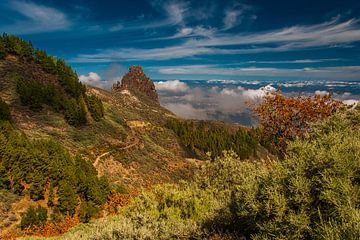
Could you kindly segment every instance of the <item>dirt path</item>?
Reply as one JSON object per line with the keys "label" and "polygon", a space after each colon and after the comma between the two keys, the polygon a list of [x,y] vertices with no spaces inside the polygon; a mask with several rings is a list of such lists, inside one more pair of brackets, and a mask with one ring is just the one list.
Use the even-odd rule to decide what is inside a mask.
{"label": "dirt path", "polygon": [[[129,135],[128,135],[126,140],[125,141],[125,146],[118,149],[121,150],[126,150],[131,148],[134,147],[139,144],[140,140],[139,139],[136,135],[134,130],[132,128],[131,131]],[[101,158],[106,156],[107,155],[111,153],[111,151],[108,151],[98,156],[93,164],[94,167],[96,168],[98,165]]]}
{"label": "dirt path", "polygon": [[137,143],[138,145],[140,141],[139,139],[136,135],[134,130],[132,128],[131,131],[127,138],[125,142],[126,143],[124,147],[120,148],[120,150],[125,150],[133,147],[137,145]]}
{"label": "dirt path", "polygon": [[96,168],[98,164],[100,159],[105,156],[109,154],[111,152],[106,152],[97,157],[93,165],[95,168]]}

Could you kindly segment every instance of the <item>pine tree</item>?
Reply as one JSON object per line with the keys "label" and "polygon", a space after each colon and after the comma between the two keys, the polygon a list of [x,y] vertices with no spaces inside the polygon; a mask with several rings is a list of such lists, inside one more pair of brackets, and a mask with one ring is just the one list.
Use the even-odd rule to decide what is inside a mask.
{"label": "pine tree", "polygon": [[26,212],[24,216],[22,217],[20,225],[21,227],[21,229],[25,229],[31,226],[36,225],[37,225],[37,216],[35,208],[31,206]]}
{"label": "pine tree", "polygon": [[77,204],[77,200],[76,193],[72,186],[68,181],[64,180],[63,180],[59,182],[58,198],[59,196],[59,206],[58,204],[59,209],[63,214],[67,214],[72,215],[75,213],[75,209]]}
{"label": "pine tree", "polygon": [[98,212],[98,210],[95,206],[93,202],[89,201],[91,202],[82,202],[80,206],[79,213],[80,220],[85,223],[88,223],[93,216]]}
{"label": "pine tree", "polygon": [[48,199],[47,205],[50,207],[54,206],[54,202],[55,196],[53,184],[51,181],[50,185]]}
{"label": "pine tree", "polygon": [[43,175],[38,172],[33,173],[32,184],[29,190],[30,190],[30,196],[33,200],[37,201],[38,200],[44,199],[45,185],[46,180],[43,176]]}

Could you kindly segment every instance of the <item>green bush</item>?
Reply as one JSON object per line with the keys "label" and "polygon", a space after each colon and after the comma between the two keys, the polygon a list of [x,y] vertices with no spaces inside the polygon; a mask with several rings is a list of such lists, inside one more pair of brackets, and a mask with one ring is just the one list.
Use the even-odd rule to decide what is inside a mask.
{"label": "green bush", "polygon": [[87,96],[87,104],[89,111],[91,114],[92,118],[96,121],[100,121],[104,116],[104,110],[102,102],[99,98],[94,95],[89,95],[91,96]]}
{"label": "green bush", "polygon": [[2,98],[0,98],[0,120],[11,120],[11,115],[9,107],[5,101],[4,102]]}
{"label": "green bush", "polygon": [[258,175],[255,181],[251,181],[252,188],[246,188],[239,184],[233,192],[230,206],[236,223],[240,230],[255,239],[287,239],[290,235],[292,239],[360,239],[360,233],[360,155],[360,113],[356,111],[350,111],[337,115],[315,127],[315,136],[308,137],[305,141],[296,141],[289,144],[288,154],[283,161],[274,162],[266,174]]}
{"label": "green bush", "polygon": [[85,202],[81,203],[79,211],[79,215],[81,222],[86,223],[88,223],[91,219],[91,218],[97,214],[99,210],[95,205],[94,203],[90,201],[91,202]]}
{"label": "green bush", "polygon": [[59,199],[59,203],[58,207],[61,213],[68,215],[72,215],[75,213],[75,209],[78,203],[77,198],[76,192],[73,186],[73,184],[70,184],[68,180],[63,180],[59,182],[59,188],[58,193]]}
{"label": "green bush", "polygon": [[25,229],[32,226],[40,226],[45,224],[47,220],[47,209],[40,206],[36,207],[38,208],[30,207],[22,217],[20,225],[21,229]]}
{"label": "green bush", "polygon": [[8,35],[4,33],[3,36],[0,36],[0,58],[2,58],[8,54],[11,54],[19,56],[22,60],[30,61],[33,60],[33,55],[34,51],[31,43],[23,40],[17,37],[12,35]]}

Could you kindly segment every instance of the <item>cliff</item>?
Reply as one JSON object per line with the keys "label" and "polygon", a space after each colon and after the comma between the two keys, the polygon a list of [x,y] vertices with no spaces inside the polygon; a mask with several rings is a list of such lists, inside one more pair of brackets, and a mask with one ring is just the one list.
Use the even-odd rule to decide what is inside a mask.
{"label": "cliff", "polygon": [[157,103],[159,103],[159,99],[154,84],[150,78],[146,76],[143,70],[140,66],[132,66],[129,70],[124,76],[121,81],[114,84],[112,90],[115,91],[123,89],[126,89],[131,91],[145,96],[151,100]]}

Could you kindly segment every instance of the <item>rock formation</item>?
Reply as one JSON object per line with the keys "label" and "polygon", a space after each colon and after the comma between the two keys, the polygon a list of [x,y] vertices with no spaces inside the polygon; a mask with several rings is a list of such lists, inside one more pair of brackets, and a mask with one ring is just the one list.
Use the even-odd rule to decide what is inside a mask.
{"label": "rock formation", "polygon": [[158,103],[159,103],[158,95],[156,91],[155,86],[151,79],[145,75],[144,71],[143,70],[140,66],[132,66],[129,70],[123,77],[120,84],[120,82],[115,83],[112,88],[113,91],[121,90],[123,89],[127,89],[135,93],[139,93],[146,96],[150,99]]}

